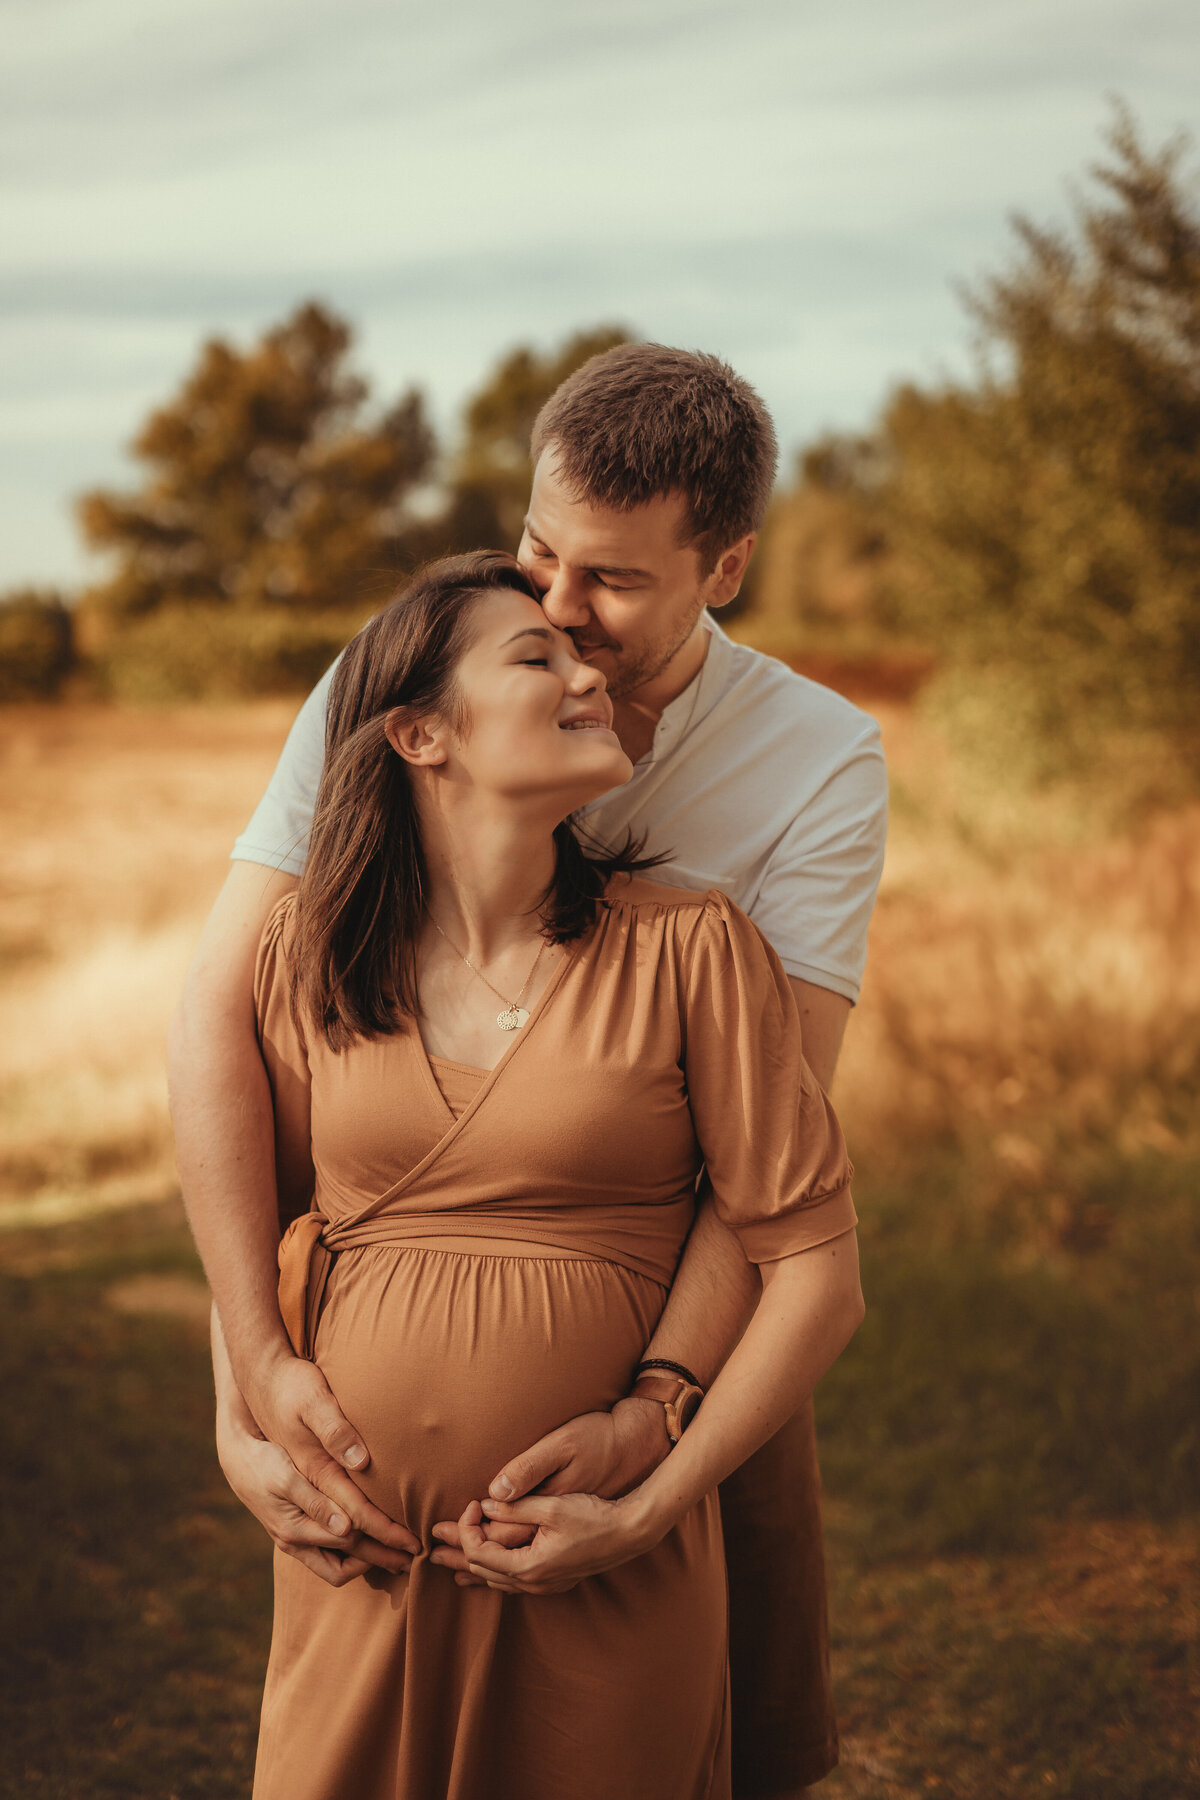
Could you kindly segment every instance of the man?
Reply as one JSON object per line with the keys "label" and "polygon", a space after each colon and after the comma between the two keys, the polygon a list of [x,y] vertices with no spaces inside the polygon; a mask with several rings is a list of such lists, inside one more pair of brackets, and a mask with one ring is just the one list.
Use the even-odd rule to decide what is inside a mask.
{"label": "man", "polygon": [[[828,1087],[864,963],[866,930],[881,867],[887,802],[877,727],[839,697],[725,638],[708,614],[738,593],[770,495],[777,453],[770,420],[754,392],[717,359],[649,345],[625,345],[591,360],[549,399],[533,430],[534,480],[519,557],[540,590],[546,615],[606,677],[620,739],[636,766],[632,782],[584,810],[585,826],[610,841],[630,826],[670,857],[657,878],[693,888],[720,887],[748,912],[781,955],[801,1014],[809,1063]],[[194,1221],[239,1216],[246,1231],[275,1231],[271,1106],[255,1035],[250,989],[257,938],[269,910],[299,875],[321,769],[326,678],[302,708],[266,795],[234,850],[234,866],[205,929],[172,1032],[172,1094],[184,1190]],[[721,1489],[730,1574],[734,1792],[740,1799],[795,1796],[830,1770],[838,1753],[828,1682],[818,1481],[810,1406]],[[265,1442],[235,1388],[215,1321],[219,1451],[229,1482],[282,1548],[337,1584],[376,1566],[401,1568],[414,1541],[367,1502],[351,1478],[370,1458],[315,1368],[307,1367],[283,1444]],[[647,1358],[667,1359],[710,1384],[736,1340],[758,1293],[758,1274],[703,1201]],[[669,1451],[662,1404],[632,1396],[605,1413],[570,1422],[496,1472],[494,1498],[515,1498],[529,1491],[622,1493]],[[446,1525],[434,1557],[469,1582],[454,1526]]]}

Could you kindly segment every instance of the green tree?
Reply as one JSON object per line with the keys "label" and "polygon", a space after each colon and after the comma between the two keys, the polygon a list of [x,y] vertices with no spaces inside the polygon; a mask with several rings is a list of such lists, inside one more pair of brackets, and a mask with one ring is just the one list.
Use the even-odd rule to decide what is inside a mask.
{"label": "green tree", "polygon": [[938,644],[953,682],[973,694],[975,724],[983,725],[980,701],[990,691],[997,705],[1049,768],[1094,750],[1103,733],[1195,725],[1200,697],[1200,219],[1195,181],[1185,176],[1181,138],[1154,154],[1144,149],[1130,115],[1119,105],[1106,136],[1109,157],[1091,170],[1093,187],[1075,201],[1072,231],[1054,232],[1017,218],[1018,250],[1010,268],[966,295],[979,331],[976,378],[931,392],[908,386],[896,393],[882,422],[881,451],[890,468],[885,509],[895,557],[890,595],[894,618]]}
{"label": "green tree", "polygon": [[217,605],[243,611],[267,607],[325,611],[361,601],[366,573],[394,564],[410,520],[406,502],[431,468],[435,445],[420,395],[412,390],[379,416],[367,416],[367,385],[346,366],[352,336],[347,324],[319,305],[308,302],[244,353],[218,338],[207,343],[177,396],[152,414],[133,443],[133,455],[148,468],[144,485],[135,494],[89,493],[80,501],[80,520],[89,545],[116,558],[115,573],[86,597],[91,605],[128,620],[185,604]]}

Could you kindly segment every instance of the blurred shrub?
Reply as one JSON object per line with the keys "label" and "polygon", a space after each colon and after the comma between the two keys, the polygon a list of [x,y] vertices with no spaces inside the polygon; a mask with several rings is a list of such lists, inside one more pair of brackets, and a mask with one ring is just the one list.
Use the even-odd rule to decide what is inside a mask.
{"label": "blurred shrub", "polygon": [[180,701],[304,692],[314,684],[363,621],[349,613],[296,613],[287,608],[239,611],[223,606],[175,603],[111,633],[96,656],[97,673],[104,689],[114,698],[144,704],[169,704]]}
{"label": "blurred shrub", "polygon": [[72,615],[57,593],[25,588],[0,599],[0,701],[49,698],[56,694],[73,664]]}
{"label": "blurred shrub", "polygon": [[878,439],[828,434],[798,456],[792,485],[778,492],[772,502],[758,551],[751,565],[758,578],[749,599],[753,630],[774,642],[804,649],[819,643],[830,645],[868,636],[881,639],[879,600],[888,569],[888,541],[879,500],[886,464]]}

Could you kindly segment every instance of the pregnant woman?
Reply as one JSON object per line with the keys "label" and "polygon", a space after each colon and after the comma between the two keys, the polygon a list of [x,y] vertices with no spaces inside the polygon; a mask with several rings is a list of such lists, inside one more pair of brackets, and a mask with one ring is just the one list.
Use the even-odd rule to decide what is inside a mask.
{"label": "pregnant woman", "polygon": [[[427,568],[347,649],[331,691],[326,764],[303,881],[267,923],[255,978],[259,1033],[275,1099],[282,1240],[276,1289],[273,1242],[233,1248],[212,1225],[198,1231],[237,1380],[263,1430],[273,1439],[312,1359],[372,1449],[360,1485],[412,1534],[409,1567],[331,1588],[295,1560],[277,1555],[275,1618],[254,1790],[264,1800],[729,1800],[725,1574],[716,1487],[800,1405],[862,1317],[848,1164],[839,1128],[803,1060],[797,1014],[781,967],[752,924],[720,894],[688,894],[647,880],[631,854],[586,853],[568,822],[573,809],[630,778],[601,678],[548,623],[514,560],[488,552]],[[648,1388],[677,1444],[642,1484],[615,1501],[575,1495],[502,1505],[485,1497],[506,1460],[563,1421],[626,1397],[667,1295],[705,1164],[721,1214],[762,1272],[762,1298],[743,1338],[689,1422],[684,1380]],[[454,1519],[478,1585],[463,1587],[432,1561],[434,1525]]]}

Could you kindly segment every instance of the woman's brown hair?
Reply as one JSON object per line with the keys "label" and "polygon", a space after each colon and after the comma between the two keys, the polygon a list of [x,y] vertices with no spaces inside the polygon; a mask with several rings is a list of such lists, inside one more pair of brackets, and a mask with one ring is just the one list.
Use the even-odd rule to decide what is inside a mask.
{"label": "woman's brown hair", "polygon": [[[309,853],[298,896],[292,959],[292,1005],[298,1021],[319,1029],[336,1052],[360,1037],[386,1036],[418,1008],[415,950],[425,904],[427,877],[410,769],[385,738],[386,716],[396,707],[443,716],[457,727],[465,721],[456,681],[458,663],[472,641],[475,606],[488,592],[513,590],[539,599],[537,591],[514,557],[485,551],[430,563],[350,642],[337,667],[328,700],[325,763],[316,803]],[[576,828],[567,820],[555,828],[556,868],[540,909],[545,939],[554,944],[578,938],[591,923],[611,875],[653,866],[662,858],[645,858],[630,837],[614,852],[584,847]]]}

